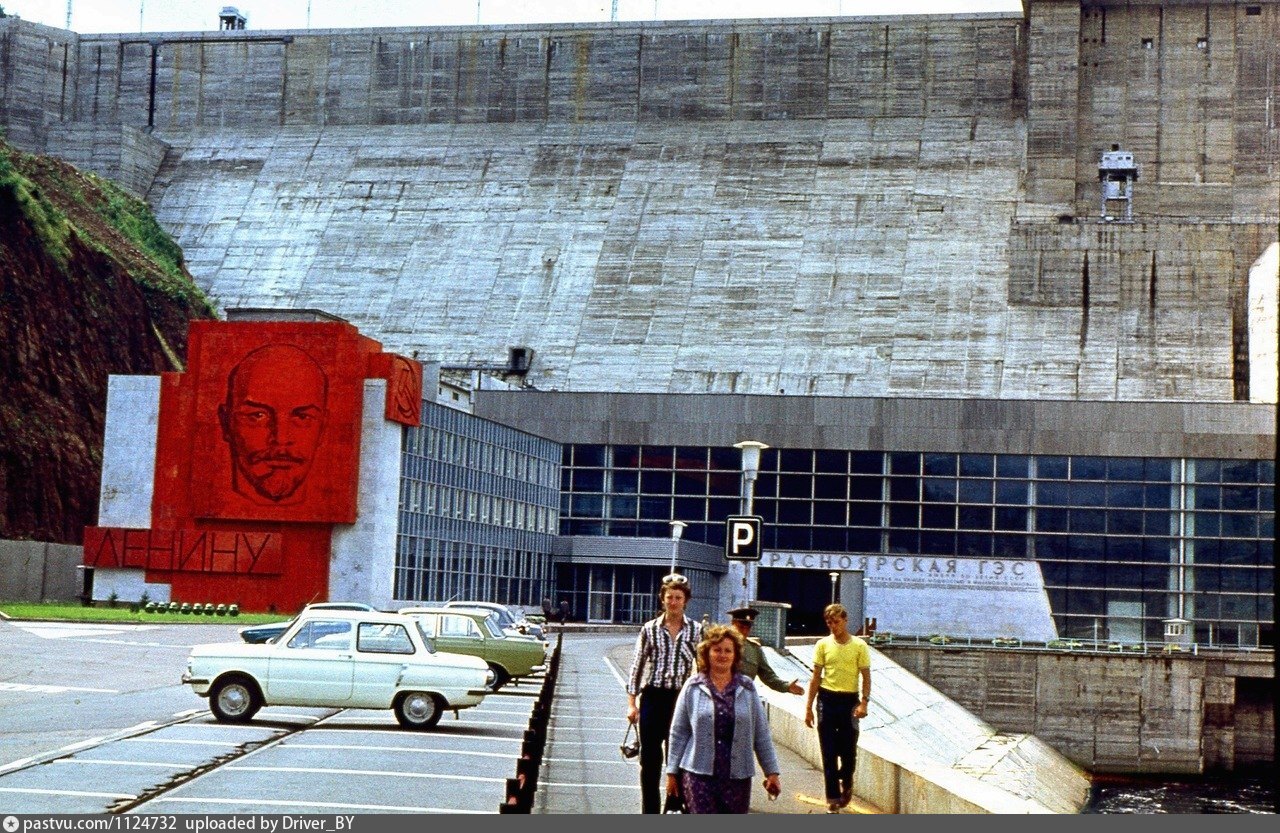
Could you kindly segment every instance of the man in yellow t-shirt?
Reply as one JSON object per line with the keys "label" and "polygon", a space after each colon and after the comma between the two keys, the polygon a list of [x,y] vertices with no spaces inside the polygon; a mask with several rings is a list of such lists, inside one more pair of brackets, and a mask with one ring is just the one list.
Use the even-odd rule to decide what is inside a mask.
{"label": "man in yellow t-shirt", "polygon": [[[864,641],[848,633],[848,613],[841,604],[832,604],[825,607],[823,616],[830,633],[815,645],[813,675],[808,686],[805,714],[806,726],[814,727],[814,703],[817,698],[817,727],[824,773],[824,786],[828,813],[837,813],[852,800],[859,718],[866,717],[871,690],[870,653]],[[859,676],[861,680],[861,696],[858,692]]]}

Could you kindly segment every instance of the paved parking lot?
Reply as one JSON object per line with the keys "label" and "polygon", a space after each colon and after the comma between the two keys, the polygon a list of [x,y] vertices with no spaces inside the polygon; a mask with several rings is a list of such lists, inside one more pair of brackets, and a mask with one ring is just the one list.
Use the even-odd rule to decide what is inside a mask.
{"label": "paved parking lot", "polygon": [[[504,800],[542,680],[540,676],[508,685],[475,708],[447,714],[432,732],[401,730],[390,711],[266,707],[247,725],[216,723],[203,700],[178,682],[191,644],[235,639],[235,625],[153,626],[129,629],[0,622],[0,814],[99,813],[188,814],[257,813],[496,813]],[[567,634],[533,813],[639,813],[638,762],[621,758],[618,748],[626,727],[623,679],[635,638],[629,634]],[[806,800],[822,776],[790,752],[779,748],[785,771],[783,800],[767,803],[762,790],[753,790],[752,812],[810,813],[819,802]]]}
{"label": "paved parking lot", "polygon": [[[9,813],[433,813],[495,813],[504,799],[542,678],[534,677],[509,685],[474,708],[446,714],[433,732],[413,732],[399,728],[391,711],[266,707],[247,725],[217,723],[208,712],[207,703],[176,682],[191,644],[235,638],[235,627],[156,626],[149,630],[1,623],[6,680],[0,681],[0,747],[35,753],[16,759],[0,760],[0,812]],[[40,729],[72,713],[77,726],[53,733],[54,739],[79,738],[67,744],[39,746]],[[141,652],[154,660],[136,666]]]}

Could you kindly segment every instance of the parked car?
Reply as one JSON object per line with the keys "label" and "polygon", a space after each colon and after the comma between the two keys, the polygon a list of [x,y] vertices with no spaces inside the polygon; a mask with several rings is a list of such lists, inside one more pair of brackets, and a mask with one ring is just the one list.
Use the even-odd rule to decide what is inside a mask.
{"label": "parked car", "polygon": [[[296,619],[291,619],[278,623],[268,623],[245,627],[238,631],[240,637],[245,643],[259,644],[271,642],[284,633]],[[360,611],[375,611],[375,608],[363,603],[345,602],[327,602],[308,605],[303,610],[337,610]]]}
{"label": "parked car", "polygon": [[210,711],[220,722],[243,723],[251,719],[261,707],[268,705],[379,709],[392,709],[401,727],[428,730],[437,724],[443,712],[477,706],[492,689],[496,674],[479,658],[438,650],[415,619],[393,613],[307,608],[276,642],[255,644],[240,642],[199,645],[192,649],[181,682],[191,685],[197,695],[208,698]]}
{"label": "parked car", "polygon": [[543,670],[546,656],[544,643],[534,639],[508,634],[500,625],[496,614],[489,610],[459,607],[405,608],[398,611],[419,621],[425,634],[433,640],[438,650],[470,655],[484,660],[496,674],[492,690],[496,691],[513,679]]}
{"label": "parked car", "polygon": [[518,617],[512,609],[502,604],[490,602],[452,600],[442,605],[447,608],[462,607],[491,610],[498,614],[500,623],[504,630],[514,631],[519,635],[531,636],[540,640],[544,640],[544,631],[541,626],[528,620],[522,613]]}

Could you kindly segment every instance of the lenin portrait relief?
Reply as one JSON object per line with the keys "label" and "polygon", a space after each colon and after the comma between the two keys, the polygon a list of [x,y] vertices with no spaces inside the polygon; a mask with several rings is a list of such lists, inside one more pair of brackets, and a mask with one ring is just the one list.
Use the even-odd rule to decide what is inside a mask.
{"label": "lenin portrait relief", "polygon": [[232,370],[227,379],[225,401],[217,407],[222,439],[228,444],[231,458],[230,488],[240,496],[260,505],[279,506],[299,504],[305,496],[305,485],[325,433],[327,421],[328,377],[318,363],[302,349],[291,345],[269,345],[250,352]]}
{"label": "lenin portrait relief", "polygon": [[328,330],[307,333],[300,325],[237,329],[234,325],[203,326],[196,341],[198,352],[189,375],[192,381],[189,484],[195,518],[313,523],[351,523],[355,521],[365,360],[355,336],[345,338]]}

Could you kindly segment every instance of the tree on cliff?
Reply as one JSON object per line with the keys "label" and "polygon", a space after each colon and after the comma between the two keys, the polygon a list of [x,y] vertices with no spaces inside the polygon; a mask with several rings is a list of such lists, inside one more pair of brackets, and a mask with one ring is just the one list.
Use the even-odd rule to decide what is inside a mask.
{"label": "tree on cliff", "polygon": [[212,318],[215,312],[186,271],[179,248],[158,226],[146,205],[109,182],[51,158],[22,154],[0,140],[0,392],[0,537],[79,544],[84,526],[96,523],[108,374],[152,374],[181,367],[186,351],[186,324],[192,318]]}

